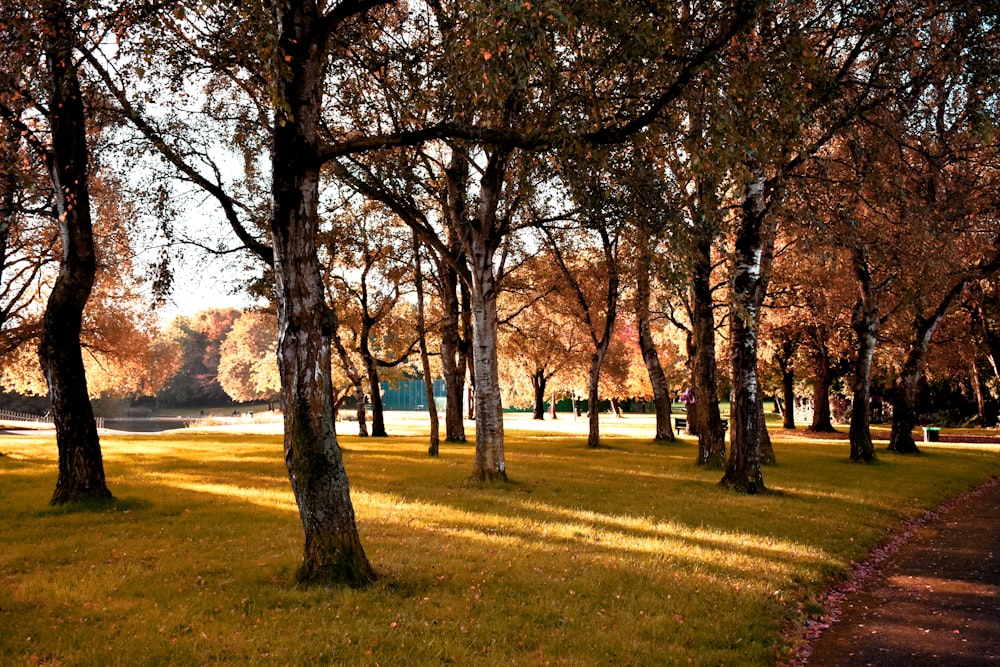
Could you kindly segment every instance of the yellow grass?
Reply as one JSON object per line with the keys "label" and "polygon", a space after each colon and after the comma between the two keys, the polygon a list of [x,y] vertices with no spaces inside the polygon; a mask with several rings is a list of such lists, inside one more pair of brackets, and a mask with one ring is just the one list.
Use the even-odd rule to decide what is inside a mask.
{"label": "yellow grass", "polygon": [[[849,465],[847,442],[775,435],[779,464],[764,471],[772,495],[744,498],[717,487],[719,473],[694,466],[695,441],[652,445],[650,416],[604,421],[605,449],[586,449],[586,422],[565,417],[540,424],[520,415],[508,418],[507,456],[512,485],[484,490],[465,483],[472,470],[473,445],[443,445],[440,459],[427,458],[423,417],[395,414],[383,441],[341,435],[362,539],[381,580],[367,591],[296,589],[293,578],[301,551],[301,531],[282,461],[280,435],[258,425],[139,435],[105,434],[102,439],[113,505],[58,510],[46,505],[55,480],[55,448],[50,432],[0,436],[0,647],[0,664],[86,664],[585,665],[768,665],[789,651],[788,630],[801,622],[821,591],[899,522],[1000,472],[1000,453],[995,445],[927,445],[922,458],[894,457],[880,450],[880,465]],[[340,432],[351,433],[356,425],[342,422]]]}

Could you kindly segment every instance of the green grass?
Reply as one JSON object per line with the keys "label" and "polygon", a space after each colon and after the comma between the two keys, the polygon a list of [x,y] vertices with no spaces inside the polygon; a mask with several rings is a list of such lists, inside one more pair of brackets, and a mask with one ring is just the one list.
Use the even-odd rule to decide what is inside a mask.
{"label": "green grass", "polygon": [[267,664],[404,665],[769,665],[787,655],[787,632],[815,607],[815,598],[900,522],[1000,472],[997,446],[924,445],[924,457],[894,457],[880,449],[879,465],[847,464],[847,442],[774,435],[779,464],[764,471],[771,495],[744,498],[716,486],[721,473],[696,468],[694,440],[656,446],[645,439],[651,427],[644,416],[608,422],[605,449],[585,447],[585,423],[562,419],[534,431],[532,421],[519,415],[508,422],[507,457],[511,486],[482,489],[465,484],[472,470],[473,445],[442,445],[440,459],[429,460],[418,422],[390,424],[390,432],[411,434],[381,440],[341,436],[363,543],[381,579],[370,590],[302,589],[293,585],[301,549],[301,531],[282,460],[280,436],[216,432],[102,437],[113,503],[66,509],[47,506],[56,475],[54,442],[45,436],[0,435],[0,592],[0,664],[123,665]]}

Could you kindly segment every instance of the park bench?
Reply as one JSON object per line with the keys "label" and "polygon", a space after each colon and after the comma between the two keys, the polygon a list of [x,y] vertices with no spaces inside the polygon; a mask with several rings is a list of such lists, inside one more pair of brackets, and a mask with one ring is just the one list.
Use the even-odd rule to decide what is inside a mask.
{"label": "park bench", "polygon": [[[687,430],[687,421],[686,417],[673,417],[674,430]],[[728,430],[728,419],[722,419],[721,421],[724,431]]]}

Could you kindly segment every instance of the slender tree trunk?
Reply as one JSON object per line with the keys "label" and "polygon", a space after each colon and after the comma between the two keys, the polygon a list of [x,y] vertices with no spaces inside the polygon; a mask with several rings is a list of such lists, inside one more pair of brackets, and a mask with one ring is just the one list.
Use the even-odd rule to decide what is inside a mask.
{"label": "slender tree trunk", "polygon": [[636,294],[636,316],[640,349],[653,392],[656,418],[654,441],[675,441],[671,421],[671,401],[667,379],[662,367],[652,335],[649,306],[651,290],[650,286],[651,260],[648,236],[640,230],[637,247],[636,268],[637,281]]}
{"label": "slender tree trunk", "polygon": [[545,407],[544,408],[547,379],[544,368],[539,368],[534,371],[531,376],[531,381],[533,389],[533,419],[538,420],[544,420]]}
{"label": "slender tree trunk", "polygon": [[366,368],[372,409],[372,422],[371,437],[388,437],[384,420],[384,411],[381,393],[381,383],[378,370],[378,365],[374,357],[367,348],[366,340],[367,336],[362,339],[362,354]]}
{"label": "slender tree trunk", "polygon": [[703,238],[697,241],[692,257],[691,276],[689,291],[692,330],[691,335],[694,348],[692,375],[695,402],[689,405],[689,424],[695,424],[699,442],[697,464],[712,469],[723,469],[726,460],[725,435],[719,410],[716,357],[714,304],[711,287],[711,239]]}
{"label": "slender tree trunk", "polygon": [[352,385],[356,404],[356,418],[358,423],[359,437],[368,437],[366,411],[365,404],[366,404],[363,378],[350,356],[340,337],[339,328],[339,319],[335,310],[332,306],[330,312],[333,324],[333,329],[331,337],[331,341],[340,359],[342,367]]}
{"label": "slender tree trunk", "polygon": [[986,409],[986,402],[982,382],[977,363],[975,357],[969,362],[970,374],[970,381],[974,395],[975,395],[977,404],[977,411],[979,418],[979,424],[980,428],[985,428],[994,426],[989,421]]}
{"label": "slender tree trunk", "polygon": [[892,426],[888,450],[899,454],[919,453],[919,449],[913,439],[912,432],[916,424],[916,390],[928,349],[937,326],[964,291],[968,283],[968,279],[964,278],[957,281],[944,296],[933,313],[926,318],[917,315],[912,330],[914,334],[900,373],[895,381],[891,397],[893,409]]}
{"label": "slender tree trunk", "polygon": [[440,327],[441,343],[442,373],[444,378],[446,398],[445,419],[445,439],[449,442],[465,442],[464,410],[465,372],[464,356],[461,352],[460,320],[458,282],[457,273],[442,260],[438,265],[441,282],[442,307],[443,315]]}
{"label": "slender tree trunk", "polygon": [[850,441],[850,460],[857,462],[869,463],[877,460],[870,429],[871,373],[880,320],[876,289],[863,248],[855,247],[853,254],[853,266],[859,285],[861,296],[853,314],[852,325],[856,335],[857,355],[854,374],[852,407],[849,433]]}
{"label": "slender tree trunk", "polygon": [[734,241],[734,262],[731,292],[730,326],[733,396],[731,406],[730,452],[721,484],[743,493],[752,494],[766,491],[761,470],[762,407],[757,369],[758,355],[758,332],[760,311],[766,291],[774,242],[773,230],[766,227],[767,209],[765,193],[766,186],[763,170],[754,166],[754,178],[746,194]]}
{"label": "slender tree trunk", "polygon": [[372,582],[376,577],[360,542],[341,453],[333,427],[332,383],[330,375],[332,319],[328,314],[316,248],[320,172],[319,147],[320,116],[326,43],[318,6],[311,0],[292,0],[282,6],[277,47],[284,56],[286,70],[276,77],[278,90],[272,146],[272,208],[271,229],[275,254],[275,277],[279,324],[279,366],[284,404],[284,440],[285,460],[305,536],[303,560],[298,577],[303,584],[343,582],[358,587]]}
{"label": "slender tree trunk", "polygon": [[605,338],[591,357],[588,385],[588,399],[589,403],[588,420],[588,448],[600,448],[600,434],[599,387],[601,367],[606,353],[609,341]]}
{"label": "slender tree trunk", "polygon": [[796,429],[795,420],[794,405],[795,401],[794,388],[794,368],[790,365],[782,368],[782,401],[783,405],[782,410],[783,428],[792,430]]}
{"label": "slender tree trunk", "polygon": [[420,243],[418,234],[414,230],[413,235],[414,261],[414,281],[417,300],[417,329],[419,350],[430,421],[430,430],[428,452],[429,456],[439,456],[439,422],[434,393],[434,380],[432,376],[427,345],[424,299],[423,278],[420,255]]}
{"label": "slender tree trunk", "polygon": [[828,350],[824,342],[820,341],[813,352],[814,372],[813,400],[814,408],[812,423],[808,430],[814,432],[834,432],[830,407],[830,388],[833,377]]}
{"label": "slender tree trunk", "polygon": [[476,419],[476,368],[475,364],[476,358],[473,351],[474,337],[473,310],[473,301],[470,287],[460,283],[462,299],[462,331],[460,359],[459,365],[463,372],[467,371],[470,380],[465,393],[465,404],[467,408],[467,418],[471,420]]}
{"label": "slender tree trunk", "polygon": [[758,394],[760,429],[760,451],[761,463],[764,465],[775,465],[777,462],[769,432],[767,428],[763,400],[764,393],[761,390]]}
{"label": "slender tree trunk", "polygon": [[779,350],[775,355],[775,360],[781,372],[782,378],[782,397],[775,396],[775,403],[777,410],[783,417],[783,429],[795,430],[794,407],[794,369],[793,358],[798,346],[798,340],[787,336],[782,339]]}
{"label": "slender tree trunk", "polygon": [[59,472],[51,503],[59,504],[93,498],[110,498],[112,494],[106,484],[101,448],[88,392],[80,341],[84,310],[95,280],[96,260],[88,188],[88,153],[84,105],[74,61],[73,29],[63,1],[48,2],[44,8],[46,27],[44,36],[47,61],[52,86],[50,103],[51,153],[47,162],[53,186],[62,240],[60,270],[46,306],[39,350],[39,357],[48,385],[55,425],[59,465]]}

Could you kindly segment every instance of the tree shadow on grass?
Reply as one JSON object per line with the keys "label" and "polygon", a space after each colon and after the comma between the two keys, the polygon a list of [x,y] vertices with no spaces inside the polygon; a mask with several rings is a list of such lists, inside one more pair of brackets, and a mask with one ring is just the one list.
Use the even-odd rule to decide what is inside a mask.
{"label": "tree shadow on grass", "polygon": [[147,499],[134,497],[126,498],[113,497],[111,498],[97,498],[81,500],[63,505],[48,507],[35,513],[38,518],[88,513],[124,513],[149,509],[153,507],[153,502]]}

